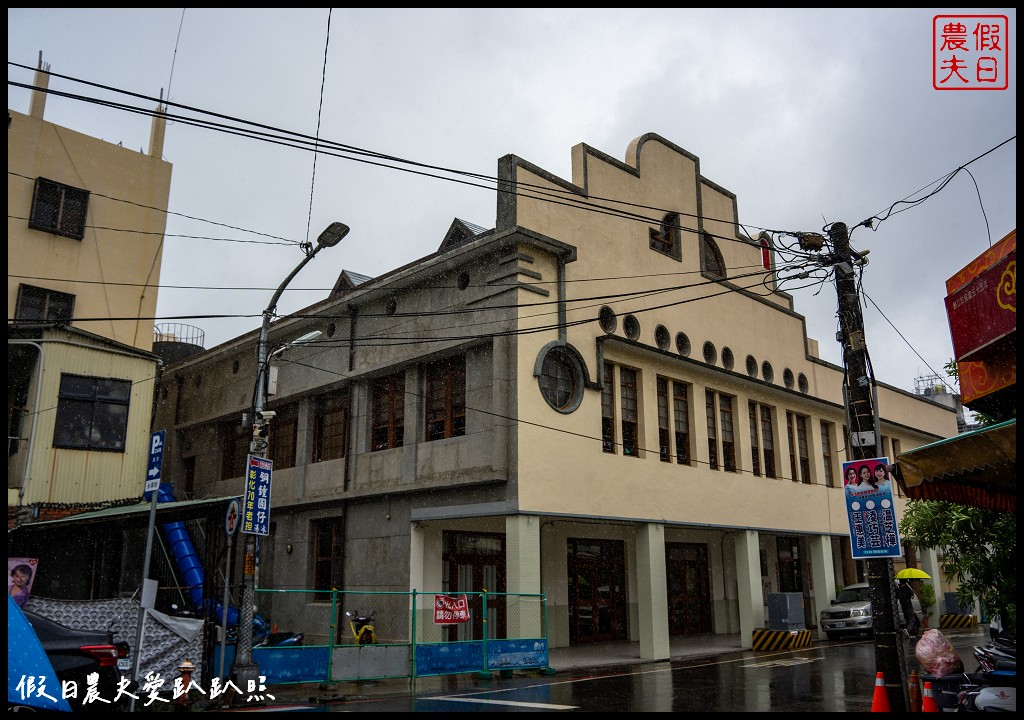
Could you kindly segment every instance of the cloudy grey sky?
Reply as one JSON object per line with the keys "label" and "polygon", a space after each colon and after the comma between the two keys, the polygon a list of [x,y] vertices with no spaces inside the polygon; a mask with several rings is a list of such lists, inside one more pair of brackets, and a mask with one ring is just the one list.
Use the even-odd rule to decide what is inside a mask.
{"label": "cloudy grey sky", "polygon": [[[1006,90],[942,91],[933,89],[933,10],[479,9],[8,9],[8,108],[28,113],[29,92],[10,83],[30,84],[40,54],[54,73],[187,106],[337,143],[429,165],[494,177],[499,157],[511,153],[569,180],[571,147],[583,142],[621,160],[631,139],[655,132],[699,157],[703,176],[738,195],[739,220],[750,232],[766,229],[821,232],[825,224],[841,220],[852,227],[870,216],[886,216],[897,201],[923,197],[963,165],[943,189],[923,203],[901,205],[873,230],[856,228],[851,245],[871,253],[863,277],[867,341],[877,379],[912,391],[915,377],[941,371],[953,353],[943,301],[946,279],[1016,227],[1016,14],[1014,9],[944,9],[942,15],[1007,15]],[[495,224],[495,193],[489,189],[362,162],[322,154],[299,149],[172,122],[163,149],[173,173],[158,313],[161,318],[219,313],[242,317],[183,320],[205,330],[207,348],[259,327],[259,315],[284,277],[303,258],[295,243],[311,239],[335,219],[353,228],[343,244],[319,254],[292,283],[278,309],[291,313],[324,297],[342,269],[375,276],[435,251],[454,216],[488,228]],[[52,95],[47,101],[46,120],[129,147],[148,148],[149,117]],[[840,364],[834,286],[792,291],[824,359]],[[152,107],[150,103],[54,76],[50,89]]]}

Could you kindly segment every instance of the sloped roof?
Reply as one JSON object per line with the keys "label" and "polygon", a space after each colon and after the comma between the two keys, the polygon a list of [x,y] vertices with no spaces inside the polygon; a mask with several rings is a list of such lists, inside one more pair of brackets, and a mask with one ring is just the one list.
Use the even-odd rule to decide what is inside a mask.
{"label": "sloped roof", "polygon": [[466,243],[487,232],[488,229],[461,219],[455,217],[439,248],[439,252],[441,252]]}
{"label": "sloped roof", "polygon": [[343,294],[352,289],[360,285],[373,279],[372,277],[347,270],[342,270],[329,296],[332,297]]}

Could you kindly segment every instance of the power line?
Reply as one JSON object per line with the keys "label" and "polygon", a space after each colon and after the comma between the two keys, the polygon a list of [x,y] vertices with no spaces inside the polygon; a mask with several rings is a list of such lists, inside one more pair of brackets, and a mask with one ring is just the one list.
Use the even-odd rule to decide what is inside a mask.
{"label": "power line", "polygon": [[[284,145],[369,164],[536,199],[554,198],[550,202],[653,224],[661,223],[661,219],[597,205],[596,201],[612,203],[622,207],[654,211],[664,215],[670,212],[683,216],[698,218],[696,214],[669,210],[623,200],[590,195],[583,201],[577,192],[515,181],[515,190],[504,189],[509,183],[497,177],[420,162],[315,137],[178,103],[167,101],[165,105],[261,129],[255,130],[128,105],[8,80],[8,85],[44,92],[66,98],[149,116],[162,115],[177,122]],[[158,101],[148,96],[50,71],[51,76],[152,102]],[[717,239],[748,244],[745,240],[733,237],[707,233]],[[733,224],[731,220],[704,217],[709,221]],[[427,170],[458,176],[454,178],[438,176]],[[328,152],[320,148],[327,148],[353,154],[349,155]],[[697,233],[699,229],[677,226],[680,230]],[[485,185],[456,178],[468,178],[489,183]],[[26,69],[32,68],[9,61],[9,65]],[[521,188],[536,194],[520,192]],[[385,163],[398,163],[406,168]],[[785,231],[771,230],[776,233]]]}

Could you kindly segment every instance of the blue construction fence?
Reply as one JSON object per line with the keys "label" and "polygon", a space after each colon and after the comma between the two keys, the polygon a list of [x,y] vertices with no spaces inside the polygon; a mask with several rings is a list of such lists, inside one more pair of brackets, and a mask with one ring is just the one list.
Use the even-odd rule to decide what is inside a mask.
{"label": "blue construction fence", "polygon": [[[535,669],[549,672],[548,619],[544,594],[472,592],[461,593],[427,592],[320,591],[285,589],[257,589],[258,613],[272,620],[279,617],[302,618],[295,626],[275,628],[305,634],[302,646],[254,647],[251,654],[268,684],[331,683],[471,673],[487,676],[491,673]],[[371,616],[374,629],[373,642],[359,643],[352,620],[356,616]],[[221,644],[214,646],[211,669],[213,675],[219,675]],[[223,666],[229,669],[235,654],[234,643],[226,643]]]}

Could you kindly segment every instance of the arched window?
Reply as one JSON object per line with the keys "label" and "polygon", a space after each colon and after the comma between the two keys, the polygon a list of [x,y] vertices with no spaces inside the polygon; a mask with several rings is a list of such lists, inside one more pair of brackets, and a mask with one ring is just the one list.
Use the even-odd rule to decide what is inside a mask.
{"label": "arched window", "polygon": [[701,251],[701,268],[703,272],[717,278],[724,279],[727,277],[725,263],[721,253],[716,243],[709,233],[705,232],[702,234]]}
{"label": "arched window", "polygon": [[760,241],[762,264],[764,270],[771,270],[771,246],[766,238],[762,237]]}
{"label": "arched window", "polygon": [[650,248],[667,255],[677,260],[681,260],[681,247],[680,218],[679,214],[673,212],[665,215],[661,222],[659,229],[649,228],[649,242]]}

